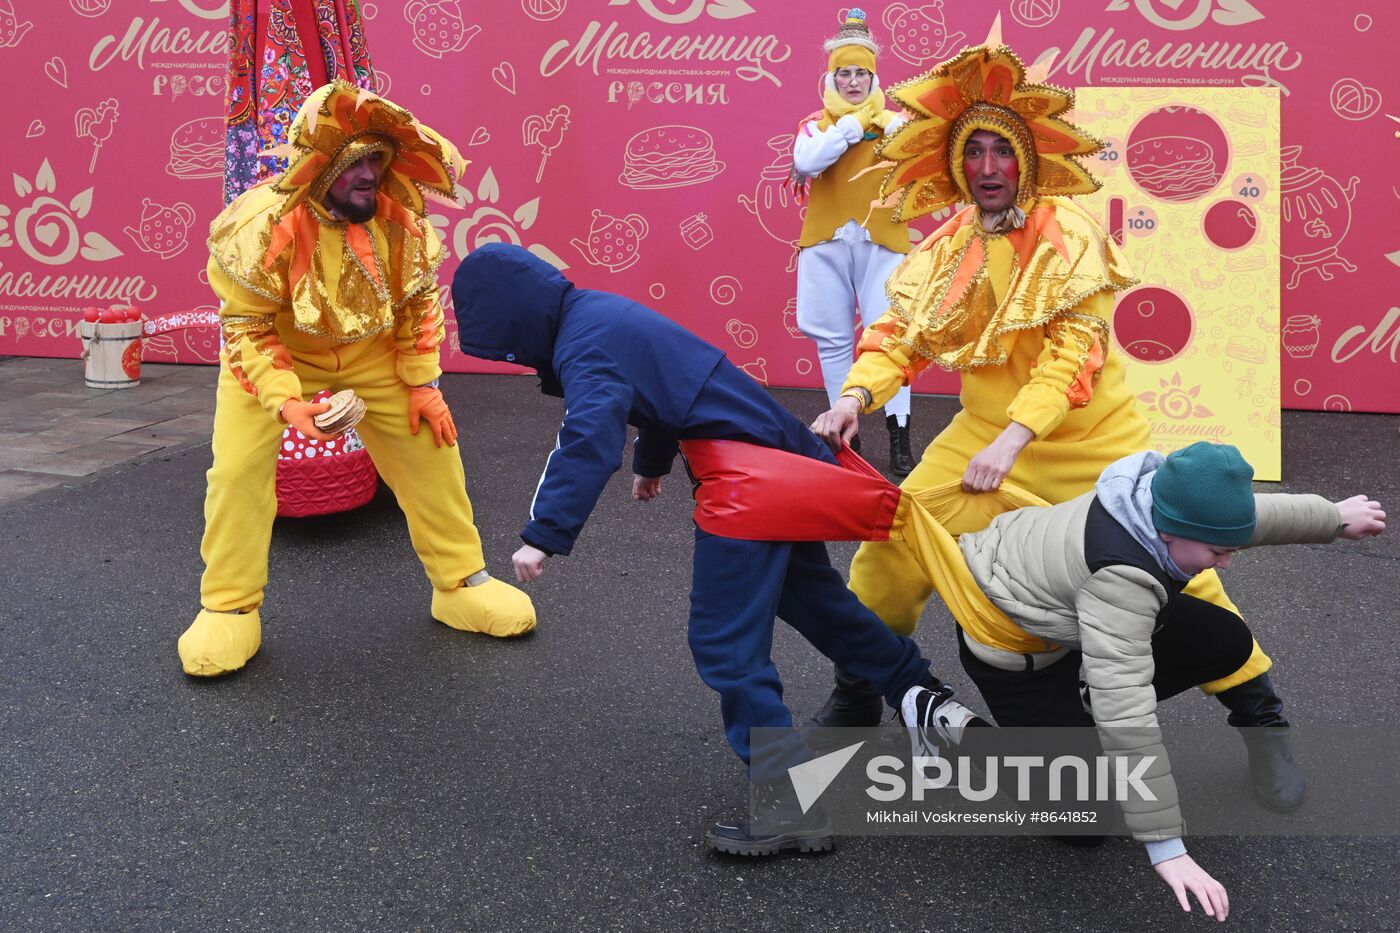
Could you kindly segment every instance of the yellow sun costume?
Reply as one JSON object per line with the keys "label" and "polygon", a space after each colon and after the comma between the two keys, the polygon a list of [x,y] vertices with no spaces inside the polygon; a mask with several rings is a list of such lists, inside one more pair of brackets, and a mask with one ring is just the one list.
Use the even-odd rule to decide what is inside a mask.
{"label": "yellow sun costume", "polygon": [[[1108,463],[1150,447],[1148,423],[1136,407],[1108,333],[1114,292],[1137,284],[1122,253],[1094,219],[1068,199],[1100,186],[1077,159],[1098,151],[1103,144],[1060,117],[1073,106],[1073,92],[1041,83],[1049,62],[1030,72],[1001,40],[998,21],[987,41],[890,90],[890,95],[913,116],[910,122],[882,144],[880,154],[888,167],[881,189],[897,218],[906,221],[962,203],[973,204],[954,215],[909,255],[887,283],[888,311],[866,331],[842,393],[860,394],[868,414],[930,364],[961,373],[961,410],[929,446],[901,488],[926,506],[952,535],[983,529],[1002,508],[992,496],[959,491],[969,461],[1015,420],[1034,434],[1003,481],[1054,505],[1089,491]],[[899,634],[912,634],[933,587],[925,570],[906,542],[865,542],[852,561],[850,587],[863,601]],[[1020,172],[1015,206],[989,217],[976,206],[963,166],[964,145],[978,129],[1006,138],[1016,154]],[[1237,673],[1204,687],[1214,694],[1267,671],[1270,661],[1256,646],[1254,657]],[[1212,570],[1195,579],[1187,591],[1237,613]]]}
{"label": "yellow sun costume", "polygon": [[[287,171],[235,199],[210,225],[208,278],[221,303],[223,338],[203,539],[202,610],[178,642],[185,673],[212,677],[239,669],[258,651],[271,529],[276,510],[275,471],[283,405],[326,389],[353,389],[368,408],[356,430],[405,513],[413,545],[433,586],[432,615],[453,628],[499,636],[521,635],[535,626],[535,610],[526,594],[488,575],[457,447],[436,445],[431,431],[410,431],[410,395],[414,388],[436,384],[444,325],[436,275],[445,250],[427,219],[424,194],[450,199],[465,162],[455,147],[393,104],[343,82],[323,86],[307,100],[290,128]],[[324,199],[334,179],[360,159],[378,154],[381,167],[376,216],[363,224],[340,220]]]}

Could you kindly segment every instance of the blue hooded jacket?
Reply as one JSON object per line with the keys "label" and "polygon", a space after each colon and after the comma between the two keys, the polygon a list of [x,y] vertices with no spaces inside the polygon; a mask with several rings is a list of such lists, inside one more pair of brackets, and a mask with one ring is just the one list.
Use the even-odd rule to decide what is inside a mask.
{"label": "blue hooded jacket", "polygon": [[568,554],[610,477],[620,466],[628,423],[639,429],[632,463],[635,474],[654,478],[669,473],[682,438],[739,439],[830,460],[826,447],[752,379],[732,365],[719,350],[658,313],[620,295],[577,288],[554,267],[515,245],[491,244],[470,252],[455,272],[452,290],[461,351],[483,359],[510,362],[536,369],[544,393],[564,397],[566,409],[556,448],[546,463],[521,539],[552,554]]}

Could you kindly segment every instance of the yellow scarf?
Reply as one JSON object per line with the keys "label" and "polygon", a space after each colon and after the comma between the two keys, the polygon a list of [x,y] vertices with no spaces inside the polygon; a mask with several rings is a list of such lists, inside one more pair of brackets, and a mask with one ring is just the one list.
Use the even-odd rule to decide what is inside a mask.
{"label": "yellow scarf", "polygon": [[868,131],[874,125],[883,131],[897,115],[885,109],[885,98],[883,90],[874,86],[868,96],[857,105],[845,100],[836,89],[828,84],[825,88],[823,95],[824,110],[821,118],[818,122],[818,129],[823,131],[829,128],[845,115],[854,115]]}

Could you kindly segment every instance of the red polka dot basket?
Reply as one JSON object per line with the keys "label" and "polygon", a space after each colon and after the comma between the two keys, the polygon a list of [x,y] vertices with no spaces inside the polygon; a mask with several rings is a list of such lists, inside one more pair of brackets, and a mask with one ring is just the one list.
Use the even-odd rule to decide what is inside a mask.
{"label": "red polka dot basket", "polygon": [[[378,475],[370,456],[354,428],[332,441],[322,442],[311,439],[289,426],[281,439],[276,470],[277,516],[282,517],[302,517],[348,511],[365,505],[373,498],[377,489]],[[331,395],[329,390],[316,393],[312,400],[320,403]]]}

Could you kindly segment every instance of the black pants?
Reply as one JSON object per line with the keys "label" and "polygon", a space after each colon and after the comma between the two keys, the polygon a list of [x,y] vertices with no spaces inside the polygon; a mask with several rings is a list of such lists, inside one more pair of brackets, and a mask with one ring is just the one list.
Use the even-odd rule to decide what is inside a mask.
{"label": "black pants", "polygon": [[[1220,679],[1239,669],[1252,653],[1253,637],[1243,620],[1234,613],[1187,594],[1173,594],[1158,616],[1158,627],[1151,638],[1155,669],[1153,684],[1158,702],[1201,684]],[[957,630],[961,666],[976,685],[997,726],[1093,726],[1093,719],[1084,709],[1079,687],[1079,676],[1082,653],[1076,650],[1041,670],[1007,671],[988,664],[970,653],[961,629]]]}
{"label": "black pants", "polygon": [[[1090,760],[1103,752],[1092,717],[1084,708],[1079,679],[1082,652],[1076,650],[1041,670],[1008,671],[992,666],[973,655],[960,628],[958,632],[960,663],[979,691],[998,727],[1082,727],[1054,737],[1056,752]],[[1189,595],[1174,594],[1157,617],[1158,627],[1151,638],[1155,669],[1153,683],[1158,702],[1204,683],[1222,678],[1239,669],[1252,653],[1253,638],[1243,620],[1232,612]],[[1068,827],[1066,840],[1088,845],[1101,840],[1113,820],[1113,803],[1085,802],[1079,806],[1099,812],[1097,823]],[[1006,755],[1008,751],[992,730],[980,731],[959,749],[979,758],[992,754]],[[1039,809],[1049,798],[1043,774],[1032,783],[1030,807]]]}

